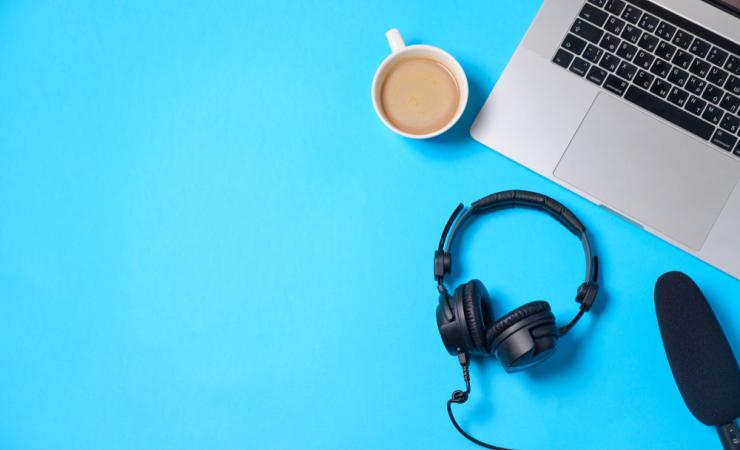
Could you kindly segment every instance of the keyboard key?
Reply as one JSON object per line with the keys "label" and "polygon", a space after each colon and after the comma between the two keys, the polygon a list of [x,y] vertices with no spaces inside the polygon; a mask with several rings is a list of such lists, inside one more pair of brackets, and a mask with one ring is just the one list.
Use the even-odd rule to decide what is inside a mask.
{"label": "keyboard key", "polygon": [[625,6],[626,7],[621,15],[622,18],[628,22],[635,24],[638,22],[642,14],[642,10],[632,5]]}
{"label": "keyboard key", "polygon": [[686,85],[686,89],[696,95],[701,95],[706,85],[706,82],[694,76],[690,76],[690,77]]}
{"label": "keyboard key", "polygon": [[626,41],[623,41],[617,50],[617,55],[624,59],[630,60],[634,57],[638,50],[638,48]]}
{"label": "keyboard key", "polygon": [[689,49],[690,52],[695,55],[703,58],[706,57],[709,52],[710,48],[710,44],[698,38],[696,38],[693,42]]}
{"label": "keyboard key", "polygon": [[721,67],[724,65],[726,60],[728,56],[728,53],[714,46],[708,54],[707,58],[711,63]]}
{"label": "keyboard key", "polygon": [[599,46],[612,53],[616,51],[621,42],[621,40],[615,36],[609,33],[606,33],[599,44]]}
{"label": "keyboard key", "polygon": [[707,75],[707,80],[712,83],[719,86],[723,86],[729,75],[728,73],[723,70],[718,68],[719,67],[712,66]]}
{"label": "keyboard key", "polygon": [[676,27],[665,22],[661,22],[655,32],[656,35],[665,40],[670,41],[676,31]]}
{"label": "keyboard key", "polygon": [[585,21],[581,19],[576,19],[570,31],[575,34],[589,41],[594,43],[598,43],[604,33],[604,31]]}
{"label": "keyboard key", "polygon": [[[706,102],[697,97],[692,95],[689,99],[686,104],[685,109],[698,116],[700,116],[706,105]],[[708,137],[704,138],[708,140]]]}
{"label": "keyboard key", "polygon": [[740,130],[740,118],[737,117],[731,114],[725,114],[725,115],[720,124],[720,127],[724,129],[733,134],[737,134],[738,130]]}
{"label": "keyboard key", "polygon": [[648,52],[652,52],[657,46],[660,40],[656,37],[647,33],[643,33],[642,37],[638,42],[638,46],[648,51]]}
{"label": "keyboard key", "polygon": [[666,60],[670,61],[673,57],[676,50],[676,47],[662,40],[658,45],[655,51],[656,55]]}
{"label": "keyboard key", "polygon": [[740,95],[740,78],[731,75],[724,88],[736,95]]}
{"label": "keyboard key", "polygon": [[669,63],[658,58],[654,63],[650,70],[654,74],[662,78],[666,78],[672,67]]}
{"label": "keyboard key", "polygon": [[640,87],[646,90],[649,89],[654,79],[654,76],[648,73],[643,70],[639,70],[633,82]]}
{"label": "keyboard key", "polygon": [[583,7],[579,15],[582,18],[600,27],[605,23],[609,15],[609,14],[602,10],[590,4],[586,3]]}
{"label": "keyboard key", "polygon": [[614,15],[619,16],[622,12],[625,6],[625,2],[621,0],[608,0],[605,6],[605,9]]}
{"label": "keyboard key", "polygon": [[662,98],[666,97],[671,87],[668,83],[660,79],[656,79],[651,88],[650,92]]}
{"label": "keyboard key", "polygon": [[604,28],[608,31],[618,36],[622,31],[626,24],[626,22],[614,16],[610,16],[605,25],[604,24]]}
{"label": "keyboard key", "polygon": [[668,96],[669,101],[677,106],[682,108],[685,104],[689,96],[687,92],[680,89],[674,86]]}
{"label": "keyboard key", "polygon": [[667,78],[670,82],[679,86],[679,87],[683,87],[688,79],[689,77],[689,73],[677,67],[673,67],[670,72]]}
{"label": "keyboard key", "polygon": [[707,62],[700,59],[696,58],[693,63],[689,69],[692,73],[702,78],[705,77],[711,66]]}
{"label": "keyboard key", "polygon": [[650,68],[655,58],[653,55],[645,51],[638,51],[638,52],[633,62],[638,66],[646,70]]}
{"label": "keyboard key", "polygon": [[604,52],[601,48],[596,47],[595,45],[589,44],[586,49],[582,56],[587,60],[594,64],[598,62],[601,58]]}
{"label": "keyboard key", "polygon": [[688,69],[693,61],[694,57],[688,53],[682,50],[678,50],[675,55],[672,62],[677,65],[684,69]]}
{"label": "keyboard key", "polygon": [[740,142],[739,142],[734,151],[734,155],[740,156]]}
{"label": "keyboard key", "polygon": [[655,96],[634,86],[630,86],[625,94],[624,98],[629,101],[686,130],[706,140],[710,138],[714,129],[711,125],[666,101]]}
{"label": "keyboard key", "polygon": [[723,108],[729,111],[734,114],[738,113],[740,109],[740,98],[736,97],[729,93],[726,93],[720,105]]}
{"label": "keyboard key", "polygon": [[586,78],[590,81],[600,86],[602,82],[603,82],[607,75],[607,72],[600,68],[595,66],[592,66]]}
{"label": "keyboard key", "polygon": [[621,96],[627,88],[628,84],[627,82],[616,76],[610,74],[605,82],[603,87],[607,90],[619,96]]}
{"label": "keyboard key", "polygon": [[585,60],[580,58],[576,57],[571,66],[570,71],[577,74],[582,77],[585,76],[591,64]]}
{"label": "keyboard key", "polygon": [[562,67],[567,69],[574,57],[574,55],[562,49],[559,49],[553,58],[553,62],[561,66]]}
{"label": "keyboard key", "polygon": [[637,43],[642,33],[643,32],[633,25],[627,25],[621,35],[622,38],[634,44]]}
{"label": "keyboard key", "polygon": [[734,148],[738,141],[737,137],[733,136],[727,132],[718,128],[711,140],[711,142],[726,151],[730,151]]}
{"label": "keyboard key", "polygon": [[740,57],[735,56],[731,54],[723,67],[736,76],[740,76]]}
{"label": "keyboard key", "polygon": [[616,73],[621,77],[631,81],[637,71],[637,67],[625,61],[623,61],[618,68]]}
{"label": "keyboard key", "polygon": [[704,114],[701,117],[715,125],[719,124],[724,113],[719,107],[712,105],[708,105],[705,110]]}
{"label": "keyboard key", "polygon": [[642,17],[638,25],[643,29],[649,32],[654,32],[657,27],[659,23],[659,19],[647,13],[645,13]]}
{"label": "keyboard key", "polygon": [[605,5],[606,1],[607,0],[587,0],[591,3],[599,7],[603,7]]}
{"label": "keyboard key", "polygon": [[702,96],[702,98],[714,104],[718,104],[723,97],[724,91],[716,86],[709,84],[705,90]]}
{"label": "keyboard key", "polygon": [[682,30],[678,30],[675,34],[672,40],[672,43],[681,48],[685,50],[689,48],[694,38],[691,34]]}
{"label": "keyboard key", "polygon": [[586,41],[572,34],[568,34],[562,43],[561,47],[566,49],[579,56],[585,47],[586,47],[587,43]]}
{"label": "keyboard key", "polygon": [[609,71],[610,72],[614,72],[622,61],[619,58],[611,54],[605,54],[600,63],[599,66]]}

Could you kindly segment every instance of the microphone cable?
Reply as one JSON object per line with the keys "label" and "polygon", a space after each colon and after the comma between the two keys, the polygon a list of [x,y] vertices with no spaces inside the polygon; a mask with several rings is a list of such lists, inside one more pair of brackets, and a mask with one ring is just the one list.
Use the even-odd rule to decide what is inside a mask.
{"label": "microphone cable", "polygon": [[491,445],[477,439],[469,434],[459,425],[454,416],[451,407],[453,403],[462,404],[467,401],[471,391],[469,369],[469,361],[467,353],[463,351],[458,351],[458,358],[462,367],[464,379],[466,387],[465,391],[459,390],[455,390],[446,405],[448,414],[453,425],[460,434],[472,442],[487,449],[496,450],[512,450],[507,448]]}

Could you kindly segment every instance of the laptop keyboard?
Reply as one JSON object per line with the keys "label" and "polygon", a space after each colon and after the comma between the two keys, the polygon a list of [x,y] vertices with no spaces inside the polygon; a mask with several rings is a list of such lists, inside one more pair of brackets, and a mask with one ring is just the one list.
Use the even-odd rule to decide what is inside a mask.
{"label": "laptop keyboard", "polygon": [[647,0],[587,0],[556,53],[552,61],[575,74],[707,141],[723,150],[740,157],[740,45],[716,34]]}

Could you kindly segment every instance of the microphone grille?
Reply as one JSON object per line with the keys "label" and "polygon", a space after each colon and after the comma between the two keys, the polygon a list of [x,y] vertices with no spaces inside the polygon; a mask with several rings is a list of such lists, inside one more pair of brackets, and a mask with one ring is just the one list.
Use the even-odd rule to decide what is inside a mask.
{"label": "microphone grille", "polygon": [[722,329],[705,297],[691,278],[680,272],[669,272],[659,278],[655,287],[655,305],[660,331],[669,363],[679,390],[688,408],[697,419],[707,425],[720,425],[728,423],[740,416],[740,369]]}

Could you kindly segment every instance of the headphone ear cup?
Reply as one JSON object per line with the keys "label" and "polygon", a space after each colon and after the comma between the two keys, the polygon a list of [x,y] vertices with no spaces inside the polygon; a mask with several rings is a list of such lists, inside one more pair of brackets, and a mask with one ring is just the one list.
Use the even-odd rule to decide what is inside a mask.
{"label": "headphone ear cup", "polygon": [[436,314],[438,329],[444,345],[450,355],[455,355],[459,350],[470,351],[473,345],[463,310],[463,299],[462,292],[464,285],[457,287],[452,295],[445,293],[440,293]]}
{"label": "headphone ear cup", "polygon": [[512,372],[525,369],[540,362],[552,354],[555,349],[555,344],[558,334],[554,316],[548,303],[544,301],[534,301],[526,304],[505,315],[494,323],[488,330],[486,334],[486,341],[491,351],[501,362],[507,372]]}
{"label": "headphone ear cup", "polygon": [[548,303],[544,301],[536,301],[525,304],[519,307],[497,320],[487,331],[487,340],[491,343],[504,331],[519,322],[535,314],[542,312],[549,312],[551,309]]}
{"label": "headphone ear cup", "polygon": [[486,331],[490,322],[491,312],[490,302],[486,288],[479,280],[473,280],[461,286],[462,292],[463,310],[467,326],[473,346],[471,352],[482,354],[488,354],[488,346],[486,342]]}

